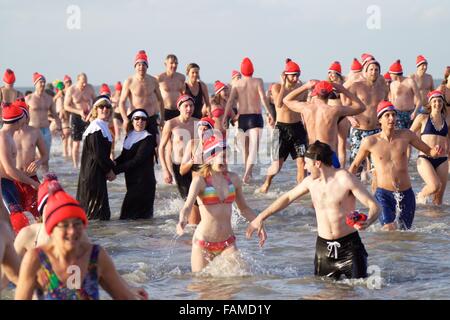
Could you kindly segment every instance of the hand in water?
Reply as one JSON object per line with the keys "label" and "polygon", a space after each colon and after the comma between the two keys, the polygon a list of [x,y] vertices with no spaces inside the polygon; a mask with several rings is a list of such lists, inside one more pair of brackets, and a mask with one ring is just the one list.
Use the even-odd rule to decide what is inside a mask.
{"label": "hand in water", "polygon": [[131,288],[131,290],[134,294],[137,300],[148,300],[149,297],[148,294],[144,288],[139,287],[137,288]]}
{"label": "hand in water", "polygon": [[264,245],[266,238],[267,240],[267,235],[264,228],[263,224],[261,220],[257,218],[254,219],[254,220],[250,222],[247,228],[246,233],[246,239],[250,239],[255,231],[257,231],[260,239],[259,242],[260,248]]}

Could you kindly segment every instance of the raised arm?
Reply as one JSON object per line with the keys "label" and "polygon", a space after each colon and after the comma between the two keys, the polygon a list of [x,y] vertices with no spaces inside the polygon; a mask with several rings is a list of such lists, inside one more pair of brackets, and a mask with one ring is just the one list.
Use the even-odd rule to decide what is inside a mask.
{"label": "raised arm", "polygon": [[356,115],[365,111],[366,108],[363,102],[353,93],[352,92],[341,85],[336,83],[332,83],[333,87],[335,88],[337,93],[341,93],[342,94],[348,98],[350,103],[351,103],[350,106],[342,106],[339,110],[340,116],[351,116]]}
{"label": "raised arm", "polygon": [[307,102],[302,102],[298,101],[297,97],[301,94],[312,88],[313,88],[317,81],[313,81],[311,80],[306,83],[305,84],[289,93],[286,97],[284,97],[282,101],[284,105],[285,105],[290,109],[295,112],[297,112],[301,113],[302,111],[308,104]]}

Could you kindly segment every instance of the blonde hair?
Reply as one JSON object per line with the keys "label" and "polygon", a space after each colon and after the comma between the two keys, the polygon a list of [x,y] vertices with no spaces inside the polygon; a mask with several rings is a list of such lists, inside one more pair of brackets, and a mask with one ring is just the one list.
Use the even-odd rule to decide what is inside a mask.
{"label": "blonde hair", "polygon": [[210,164],[205,164],[201,165],[198,172],[201,177],[205,178],[211,175],[213,170],[212,169],[212,165]]}
{"label": "blonde hair", "polygon": [[93,119],[97,119],[98,115],[98,107],[102,105],[109,105],[111,107],[110,110],[109,115],[107,120],[109,120],[111,117],[113,113],[112,110],[112,105],[106,101],[103,101],[94,106],[93,110],[92,108],[91,116]]}

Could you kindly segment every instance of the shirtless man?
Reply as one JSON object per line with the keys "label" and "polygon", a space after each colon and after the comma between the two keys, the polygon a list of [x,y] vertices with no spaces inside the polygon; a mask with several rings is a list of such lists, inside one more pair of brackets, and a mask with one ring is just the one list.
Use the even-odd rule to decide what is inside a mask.
{"label": "shirtless man", "polygon": [[[119,109],[122,116],[124,129],[126,130],[129,120],[127,116],[127,113],[139,108],[145,109],[149,116],[148,120],[149,130],[156,140],[158,134],[157,113],[158,111],[160,114],[160,127],[164,126],[164,104],[159,87],[158,80],[154,77],[147,74],[148,64],[148,57],[144,50],[140,50],[135,57],[135,62],[134,66],[135,70],[135,74],[131,76],[124,82],[119,102]],[[128,98],[130,101],[130,105],[127,112],[125,105]]]}
{"label": "shirtless man", "polygon": [[[293,189],[283,195],[254,219],[247,228],[247,237],[250,238],[255,231],[262,232],[263,221],[275,213],[285,208],[294,201],[310,192],[312,201],[316,214],[318,234],[316,245],[316,252],[314,264],[316,276],[326,276],[338,280],[342,274],[349,278],[367,278],[367,253],[357,231],[365,229],[377,219],[380,209],[374,198],[360,182],[346,170],[332,168],[332,151],[329,145],[317,141],[309,146],[305,154],[305,166],[310,175]],[[369,209],[366,221],[359,222],[351,226],[346,223],[346,216],[355,210],[357,200]]]}
{"label": "shirtless man", "polygon": [[[14,84],[16,80],[14,72],[10,69],[6,69],[3,79],[3,81],[5,85],[2,87],[0,87],[0,119],[1,117],[1,111],[4,103],[12,103],[22,96],[22,93],[14,89]],[[0,121],[0,128],[1,126],[1,119]]]}
{"label": "shirtless man", "polygon": [[[408,158],[407,153],[410,144],[430,157],[436,157],[440,155],[442,150],[441,146],[436,146],[432,149],[426,144],[414,133],[408,129],[396,129],[396,118],[397,110],[391,102],[387,101],[381,101],[378,106],[377,111],[377,117],[381,125],[381,132],[363,139],[359,151],[349,169],[350,173],[355,173],[362,161],[370,155],[375,167],[377,189],[375,193],[375,197],[382,207],[382,213],[379,218],[384,230],[394,230],[398,228],[407,229],[411,228],[414,217],[416,201],[408,172]],[[401,208],[398,217],[395,216],[398,214],[396,208]]]}
{"label": "shirtless man", "polygon": [[[17,168],[27,174],[32,179],[38,182],[37,171],[41,164],[48,162],[49,157],[44,138],[40,130],[29,125],[29,117],[28,108],[24,101],[17,100],[16,105],[23,109],[25,113],[26,122],[21,128],[14,133],[14,140],[17,149],[16,164]],[[36,219],[39,215],[37,208],[37,190],[34,189],[28,184],[23,183],[19,181],[15,181],[15,183],[19,196],[21,206],[23,210],[31,212]],[[36,159],[36,148],[38,149],[40,157]]]}
{"label": "shirtless man", "polygon": [[[272,86],[271,90],[275,104],[276,116],[277,121],[275,127],[272,144],[274,148],[272,153],[273,161],[268,170],[265,182],[259,191],[266,194],[275,175],[280,171],[283,164],[287,159],[289,155],[296,161],[297,167],[297,183],[300,183],[304,177],[304,153],[308,144],[306,131],[302,122],[301,114],[293,111],[283,104],[283,98],[288,94],[297,88],[299,88],[302,84],[299,78],[301,71],[299,65],[287,58],[285,69],[281,76],[281,84],[277,83]],[[298,101],[306,101],[307,97],[307,92],[305,91]]]}
{"label": "shirtless man", "polygon": [[351,66],[351,70],[347,76],[346,79],[346,83],[351,83],[364,80],[364,75],[363,77],[362,72],[363,68],[361,64],[358,60],[357,58],[354,58]]}
{"label": "shirtless man", "polygon": [[[57,113],[55,104],[52,97],[45,92],[45,86],[46,80],[44,76],[36,72],[33,75],[33,82],[36,90],[30,95],[25,98],[25,103],[29,106],[30,112],[30,126],[31,126],[40,130],[44,138],[48,153],[50,154],[51,142],[52,136],[49,128],[50,124],[48,117],[49,113],[51,114],[56,123],[57,131],[61,134],[61,138],[65,138],[62,132],[62,125]],[[48,160],[42,163],[42,168],[44,172],[48,172]]]}
{"label": "shirtless man", "polygon": [[[120,134],[123,122],[122,115],[120,114],[119,105],[119,101],[122,89],[122,85],[121,82],[117,82],[115,86],[115,90],[111,98],[111,102],[113,109],[113,116],[114,136],[114,140],[116,141],[120,139]],[[113,149],[112,152],[114,151]]]}
{"label": "shirtless man", "polygon": [[64,102],[64,108],[67,112],[71,112],[71,118],[72,144],[72,159],[74,168],[78,168],[79,163],[80,143],[81,143],[83,134],[88,125],[85,121],[91,110],[93,102],[96,97],[95,91],[92,85],[88,84],[88,80],[85,73],[82,73],[77,76],[77,83],[69,87],[66,92]]}
{"label": "shirtless man", "polygon": [[[355,82],[351,83],[349,87],[347,87],[350,92],[354,94],[363,102],[366,107],[365,111],[351,118],[352,128],[350,134],[350,163],[353,162],[359,149],[361,142],[363,138],[377,133],[380,131],[376,111],[379,102],[387,98],[388,90],[384,81],[378,81],[380,74],[380,64],[375,60],[369,60],[364,67],[364,81]],[[358,169],[360,174],[362,167]]]}
{"label": "shirtless man", "polygon": [[3,273],[13,283],[17,284],[18,280],[20,265],[20,260],[16,253],[14,249],[14,235],[10,227],[4,222],[0,220],[0,299],[3,281]]}
{"label": "shirtless man", "polygon": [[[166,183],[171,184],[175,178],[176,183],[181,197],[186,200],[192,179],[192,171],[182,176],[180,172],[180,168],[187,145],[194,138],[195,123],[192,117],[194,109],[194,100],[188,95],[181,95],[178,99],[176,104],[180,114],[178,117],[168,120],[165,124],[162,133],[161,142],[159,146],[159,157],[163,172],[163,178]],[[189,224],[197,224],[199,217],[198,207],[194,208],[189,219]],[[168,165],[172,164],[173,171],[174,177],[173,177]],[[171,147],[170,153],[165,151],[167,147]],[[173,158],[168,160],[168,156]],[[168,143],[171,139],[171,144]]]}
{"label": "shirtless man", "polygon": [[19,107],[16,103],[4,106],[2,117],[4,124],[0,131],[0,166],[1,188],[3,199],[7,206],[8,212],[11,204],[18,205],[20,204],[19,196],[14,181],[18,181],[30,185],[35,189],[37,189],[40,183],[32,179],[24,172],[18,169],[16,165],[17,151],[14,139],[14,133],[22,127],[26,122],[24,110]]}
{"label": "shirtless man", "polygon": [[261,102],[265,109],[269,124],[273,125],[273,119],[270,113],[270,106],[264,91],[263,80],[260,78],[252,78],[254,70],[253,64],[249,58],[244,58],[241,64],[241,68],[242,78],[236,81],[231,90],[230,97],[227,102],[226,108],[224,114],[234,114],[232,107],[237,99],[238,107],[238,127],[245,135],[243,143],[244,156],[245,172],[243,178],[243,183],[249,183],[252,176],[252,170],[256,162],[259,149],[259,142],[264,124],[264,121],[261,112]]}
{"label": "shirtless man", "polygon": [[164,118],[166,121],[178,116],[179,112],[176,106],[176,102],[178,98],[182,93],[184,89],[185,76],[182,74],[177,72],[178,61],[177,57],[173,54],[169,54],[166,58],[164,63],[166,70],[165,72],[160,74],[157,78],[163,102],[164,110]]}
{"label": "shirtless man", "polygon": [[415,81],[411,78],[403,77],[403,70],[399,59],[390,66],[389,70],[392,80],[390,87],[390,91],[392,102],[395,106],[397,111],[397,127],[400,129],[409,129],[422,103],[420,91]]}
{"label": "shirtless man", "polygon": [[409,77],[415,81],[419,89],[421,96],[421,106],[427,105],[427,97],[428,93],[434,90],[434,84],[432,76],[426,72],[428,67],[428,62],[424,56],[420,55],[416,57],[416,72]]}
{"label": "shirtless man", "polygon": [[[290,93],[283,99],[283,103],[290,109],[295,112],[299,112],[302,114],[309,141],[314,141],[318,140],[325,143],[329,144],[334,153],[333,158],[333,164],[336,168],[340,167],[339,161],[336,152],[338,144],[338,122],[339,118],[358,114],[365,111],[365,106],[357,96],[346,89],[341,85],[336,83],[332,84],[326,81],[317,81],[313,80],[308,82]],[[329,97],[334,90],[338,94],[342,94],[349,98],[351,102],[351,106],[345,106],[331,105],[327,104]],[[307,102],[301,102],[297,100],[297,96],[312,88],[311,101]]]}

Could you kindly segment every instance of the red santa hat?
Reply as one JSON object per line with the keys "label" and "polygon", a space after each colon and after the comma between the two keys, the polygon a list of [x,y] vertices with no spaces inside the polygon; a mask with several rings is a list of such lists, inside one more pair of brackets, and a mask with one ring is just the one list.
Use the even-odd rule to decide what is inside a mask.
{"label": "red santa hat", "polygon": [[10,69],[6,69],[3,79],[4,83],[11,85],[14,84],[14,83],[16,80],[14,72]]}
{"label": "red santa hat", "polygon": [[135,59],[134,66],[136,66],[136,64],[141,62],[146,64],[147,68],[148,66],[148,58],[146,53],[145,50],[141,50],[136,54]]}
{"label": "red santa hat", "polygon": [[288,75],[289,74],[296,74],[300,75],[301,71],[300,66],[296,63],[290,59],[288,58],[287,57],[286,62],[284,73]]}
{"label": "red santa hat", "polygon": [[2,117],[4,123],[13,123],[21,119],[25,114],[24,110],[17,105],[16,103],[11,103],[13,104],[6,104],[3,106]]}
{"label": "red santa hat", "polygon": [[342,69],[340,63],[338,61],[334,61],[330,66],[328,72],[333,71],[340,75],[342,74]]}
{"label": "red santa hat", "polygon": [[65,220],[69,219],[76,218],[80,219],[83,223],[86,228],[88,221],[86,215],[84,211],[77,200],[64,191],[57,181],[51,181],[48,186],[49,194],[47,201],[46,207],[45,222],[45,227],[47,234],[51,234],[55,226],[59,223]]}
{"label": "red santa hat", "polygon": [[111,95],[111,91],[108,85],[109,84],[103,83],[101,86],[100,90],[99,91],[99,95],[109,95],[109,96]]}
{"label": "red santa hat", "polygon": [[377,118],[379,119],[385,112],[389,111],[393,111],[397,112],[397,111],[393,104],[389,101],[386,101],[384,100],[380,102],[377,107]]}
{"label": "red santa hat", "polygon": [[218,80],[216,82],[215,80],[214,86],[215,94],[217,94],[221,92],[226,86],[226,85]]}
{"label": "red santa hat", "polygon": [[215,123],[215,122],[212,118],[208,117],[202,117],[198,123],[197,122],[197,127],[202,126],[206,126],[210,128],[210,129],[214,129]]}
{"label": "red santa hat", "polygon": [[217,136],[214,135],[209,138],[203,142],[203,158],[205,163],[209,162],[216,156],[221,152],[226,149],[226,141]]}
{"label": "red santa hat", "polygon": [[330,94],[334,89],[334,88],[330,82],[326,81],[320,81],[315,85],[311,94],[311,96],[318,96],[316,95],[326,96]]}
{"label": "red santa hat", "polygon": [[116,91],[121,91],[122,89],[122,85],[120,81],[116,83],[115,88]]}
{"label": "red santa hat", "polygon": [[354,58],[351,66],[351,70],[355,72],[358,72],[362,70],[362,66],[360,62],[359,62],[357,58]]}
{"label": "red santa hat", "polygon": [[432,91],[427,94],[428,102],[429,104],[431,100],[432,99],[438,97],[443,98],[441,99],[445,100],[444,96],[442,92],[438,90],[433,90],[435,91]]}
{"label": "red santa hat", "polygon": [[70,76],[69,75],[65,75],[63,81],[65,82],[69,81],[72,82],[72,80]]}
{"label": "red santa hat", "polygon": [[242,75],[249,77],[250,77],[253,75],[254,71],[254,67],[251,61],[248,57],[246,57],[242,60],[241,65],[241,71]]}
{"label": "red santa hat", "polygon": [[180,108],[183,103],[190,100],[193,104],[194,102],[193,98],[189,95],[183,94],[182,96],[181,94],[177,100],[176,104],[178,109]]}
{"label": "red santa hat", "polygon": [[43,80],[44,82],[46,81],[45,77],[41,74],[37,72],[36,71],[33,75],[32,80],[33,78],[33,84],[36,85],[38,81]]}
{"label": "red santa hat", "polygon": [[422,55],[418,55],[416,59],[416,67],[418,67],[422,64],[426,63],[427,64],[428,62],[426,58]]}
{"label": "red santa hat", "polygon": [[23,98],[19,98],[12,104],[14,104],[20,108],[24,111],[26,116],[29,118],[29,108],[24,99]]}
{"label": "red santa hat", "polygon": [[47,173],[43,178],[43,182],[39,185],[37,199],[37,208],[40,214],[43,215],[43,209],[47,202],[48,196],[48,186],[51,180],[52,181],[57,181],[58,179],[55,173]]}
{"label": "red santa hat", "polygon": [[10,208],[10,218],[11,224],[16,235],[20,232],[21,229],[30,225],[37,222],[31,213],[27,211],[23,211],[20,205],[11,205]]}
{"label": "red santa hat", "polygon": [[391,81],[392,81],[392,79],[389,72],[386,72],[384,75],[384,79]]}
{"label": "red santa hat", "polygon": [[398,75],[403,73],[402,64],[401,66],[400,60],[396,60],[390,67],[389,69],[389,73]]}
{"label": "red santa hat", "polygon": [[374,56],[368,53],[363,53],[361,56],[361,63],[363,68],[365,64],[371,60],[374,60],[375,59]]}
{"label": "red santa hat", "polygon": [[236,70],[232,70],[232,73],[231,78],[233,79],[238,76],[241,76],[241,73],[240,72]]}

